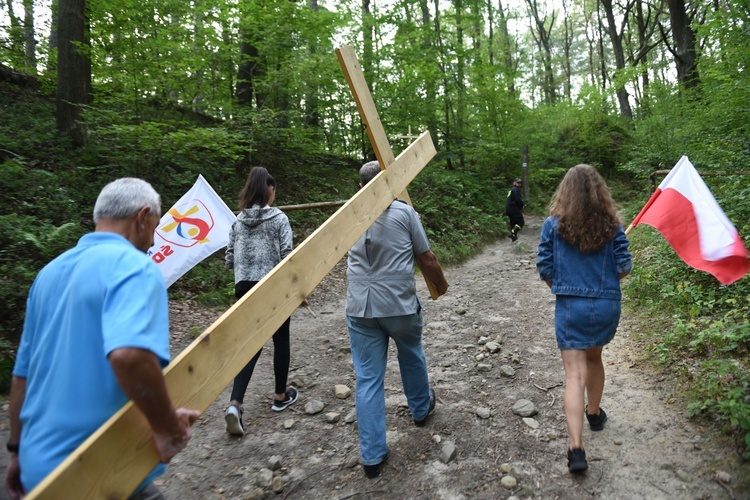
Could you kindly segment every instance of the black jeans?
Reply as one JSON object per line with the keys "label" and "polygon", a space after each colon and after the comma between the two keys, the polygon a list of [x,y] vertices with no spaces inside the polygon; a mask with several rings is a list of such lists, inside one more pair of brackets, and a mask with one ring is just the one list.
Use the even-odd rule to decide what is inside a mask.
{"label": "black jeans", "polygon": [[[286,320],[273,335],[274,351],[274,356],[273,361],[275,381],[275,394],[281,394],[285,393],[287,386],[288,373],[290,365],[290,317]],[[262,350],[262,348],[250,361],[235,378],[230,400],[242,403],[244,398],[245,393]],[[238,299],[245,295],[258,282],[254,281],[241,281],[235,285],[235,296]]]}

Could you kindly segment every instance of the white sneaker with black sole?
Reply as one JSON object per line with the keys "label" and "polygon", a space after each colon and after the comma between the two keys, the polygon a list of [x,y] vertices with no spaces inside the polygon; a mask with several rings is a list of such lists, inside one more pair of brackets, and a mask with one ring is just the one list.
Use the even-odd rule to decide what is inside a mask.
{"label": "white sneaker with black sole", "polygon": [[243,436],[245,432],[242,420],[242,409],[235,405],[230,405],[227,410],[225,415],[226,425],[226,432],[233,435]]}
{"label": "white sneaker with black sole", "polygon": [[297,401],[298,397],[298,391],[293,388],[288,388],[285,393],[285,399],[282,401],[275,400],[272,406],[272,410],[278,412],[285,410],[289,406]]}

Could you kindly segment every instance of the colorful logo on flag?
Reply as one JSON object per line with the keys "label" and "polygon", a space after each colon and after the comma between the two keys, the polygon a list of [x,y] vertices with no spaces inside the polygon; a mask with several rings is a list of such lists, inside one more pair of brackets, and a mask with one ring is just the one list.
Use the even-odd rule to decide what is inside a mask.
{"label": "colorful logo on flag", "polygon": [[172,218],[156,229],[157,234],[166,241],[177,246],[188,248],[198,244],[204,244],[210,241],[208,237],[214,226],[214,219],[210,211],[201,200],[191,200],[190,202],[174,207],[166,213]]}

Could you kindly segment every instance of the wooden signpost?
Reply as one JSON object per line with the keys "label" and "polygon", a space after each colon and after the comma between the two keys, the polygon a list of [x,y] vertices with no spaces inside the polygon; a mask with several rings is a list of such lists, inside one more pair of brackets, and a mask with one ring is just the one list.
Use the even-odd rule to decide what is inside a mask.
{"label": "wooden signpost", "polygon": [[[392,153],[361,71],[351,48],[345,47],[337,51],[382,170],[379,174],[340,208],[249,292],[229,309],[165,368],[167,388],[175,406],[193,408],[204,412],[255,354],[392,202],[398,198],[407,200],[406,187],[436,153],[428,131],[424,133],[395,159]],[[160,461],[145,416],[129,401],[124,407],[109,419],[25,498],[32,499],[85,498],[125,499]]]}

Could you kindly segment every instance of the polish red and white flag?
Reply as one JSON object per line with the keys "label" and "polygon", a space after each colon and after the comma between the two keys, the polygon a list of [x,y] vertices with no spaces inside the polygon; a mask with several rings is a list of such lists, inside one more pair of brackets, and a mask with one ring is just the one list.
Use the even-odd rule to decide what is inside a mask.
{"label": "polish red and white flag", "polygon": [[693,268],[708,272],[725,285],[735,282],[747,274],[750,267],[747,250],[742,239],[734,226],[727,217],[696,170],[687,157],[683,156],[662,182],[633,222],[631,227],[635,227],[640,223],[649,225],[657,229],[682,259]]}

